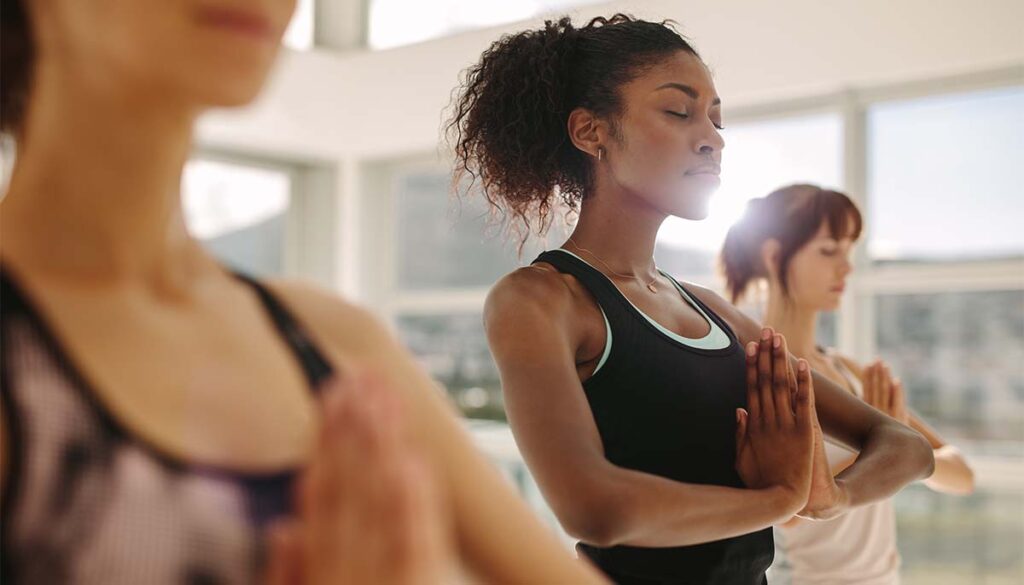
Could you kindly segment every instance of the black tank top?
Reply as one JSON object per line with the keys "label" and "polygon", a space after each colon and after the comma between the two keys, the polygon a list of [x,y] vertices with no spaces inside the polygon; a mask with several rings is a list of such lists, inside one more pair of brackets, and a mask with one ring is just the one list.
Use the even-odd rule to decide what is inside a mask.
{"label": "black tank top", "polygon": [[[291,512],[296,469],[270,473],[247,473],[192,464],[171,458],[118,422],[65,352],[60,341],[28,297],[0,265],[0,392],[5,416],[8,462],[2,505],[0,578],[6,583],[45,584],[64,583],[101,584],[240,584],[261,582],[265,555],[264,531],[269,522]],[[332,368],[284,306],[256,280],[238,276],[255,290],[273,324],[302,368],[313,392],[332,374]]]}
{"label": "black tank top", "polygon": [[[746,406],[745,360],[742,345],[726,323],[691,293],[692,300],[727,333],[730,341],[724,349],[700,349],[670,338],[648,321],[604,274],[572,255],[558,250],[543,253],[534,261],[549,263],[561,272],[572,275],[593,295],[608,320],[613,342],[606,362],[583,386],[609,462],[621,467],[646,472],[681,482],[744,488],[735,468],[735,409]],[[576,547],[618,583],[659,583],[715,585],[759,585],[766,582],[765,572],[773,560],[773,540],[771,527],[747,535],[691,546],[656,548],[625,546],[601,548],[581,543]]]}

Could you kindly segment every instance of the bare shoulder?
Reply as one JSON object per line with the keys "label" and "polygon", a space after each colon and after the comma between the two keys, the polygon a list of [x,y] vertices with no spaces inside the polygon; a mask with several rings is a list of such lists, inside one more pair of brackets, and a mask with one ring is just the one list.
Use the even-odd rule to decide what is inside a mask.
{"label": "bare shoulder", "polygon": [[313,284],[294,280],[269,280],[264,283],[284,304],[307,330],[312,337],[335,357],[357,357],[393,349],[397,344],[392,333],[384,323],[369,310],[342,297],[337,293]]}
{"label": "bare shoulder", "polygon": [[573,288],[567,277],[547,265],[539,264],[517,269],[503,277],[492,287],[485,302],[484,315],[485,325],[509,319],[530,315],[542,315],[548,317],[554,317],[566,314],[572,307],[574,296]]}
{"label": "bare shoulder", "polygon": [[839,362],[857,377],[858,379],[863,380],[863,376],[864,366],[851,357],[836,351],[833,354]]}

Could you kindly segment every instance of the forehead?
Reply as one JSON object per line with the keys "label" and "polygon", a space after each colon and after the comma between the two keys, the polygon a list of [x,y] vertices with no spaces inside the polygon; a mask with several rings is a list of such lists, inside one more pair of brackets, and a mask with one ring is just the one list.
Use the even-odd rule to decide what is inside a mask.
{"label": "forehead", "polygon": [[642,70],[643,71],[622,89],[626,96],[638,96],[646,94],[663,93],[669,96],[682,96],[683,93],[675,89],[658,89],[667,84],[678,84],[688,86],[698,93],[702,101],[718,97],[711,75],[705,64],[696,56],[685,51],[678,51],[673,54]]}

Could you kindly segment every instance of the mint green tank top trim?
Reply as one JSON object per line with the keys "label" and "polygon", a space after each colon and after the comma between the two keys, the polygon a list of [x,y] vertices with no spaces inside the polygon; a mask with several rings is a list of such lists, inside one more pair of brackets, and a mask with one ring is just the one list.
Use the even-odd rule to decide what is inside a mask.
{"label": "mint green tank top trim", "polygon": [[[709,325],[710,330],[703,338],[690,338],[684,337],[666,328],[642,311],[627,298],[623,295],[634,309],[662,334],[679,343],[699,349],[714,350],[728,348],[730,341],[728,335],[694,302],[690,296],[678,283],[674,278],[659,270],[675,287],[686,302],[698,312]],[[594,372],[595,375],[605,363],[610,354],[613,341],[611,327],[603,309],[599,305],[606,328],[606,341],[603,353]],[[563,248],[558,248],[558,250],[574,257],[597,270],[593,265],[574,253]]]}

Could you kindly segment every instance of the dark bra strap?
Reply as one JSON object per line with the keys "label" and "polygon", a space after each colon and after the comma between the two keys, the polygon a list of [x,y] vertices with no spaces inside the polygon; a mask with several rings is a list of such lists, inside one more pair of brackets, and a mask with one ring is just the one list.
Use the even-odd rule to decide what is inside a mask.
{"label": "dark bra strap", "polygon": [[233,272],[235,277],[252,287],[270,316],[275,326],[285,339],[287,344],[299,361],[309,383],[314,392],[318,392],[322,382],[334,373],[334,369],[323,355],[312,342],[305,330],[278,298],[269,291],[267,287],[254,278],[238,272]]}

